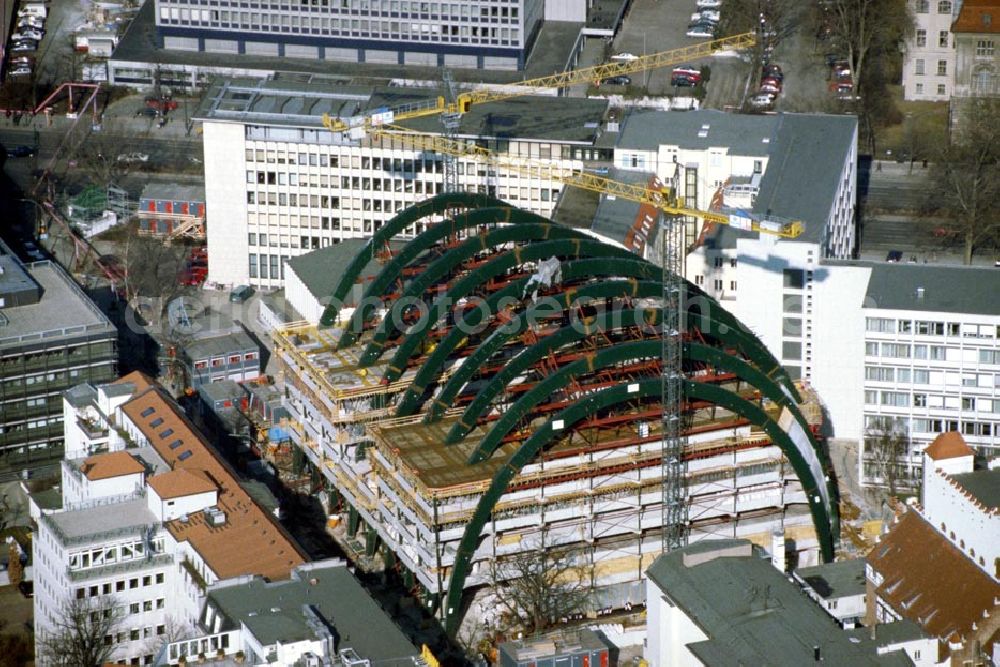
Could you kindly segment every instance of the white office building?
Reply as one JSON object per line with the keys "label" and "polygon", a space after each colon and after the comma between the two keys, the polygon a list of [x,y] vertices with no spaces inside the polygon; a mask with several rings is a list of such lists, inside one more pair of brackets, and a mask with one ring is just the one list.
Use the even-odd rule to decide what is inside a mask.
{"label": "white office building", "polygon": [[[544,8],[543,0],[481,0],[457,2],[409,2],[405,0],[366,0],[358,2],[315,0],[311,2],[208,3],[191,0],[156,0],[156,26],[161,48],[173,50],[385,64],[497,69],[522,69],[542,23]],[[582,0],[556,2],[560,16],[579,18],[585,8]]]}
{"label": "white office building", "polygon": [[[221,82],[211,89],[199,114],[203,125],[207,205],[215,212],[208,234],[209,282],[221,285],[249,284],[273,289],[284,285],[284,264],[289,258],[351,238],[366,238],[403,208],[444,191],[445,165],[442,156],[409,147],[389,138],[352,139],[347,133],[331,133],[322,126],[322,113],[346,118],[373,109],[427,101],[436,91],[389,88],[382,90],[273,82]],[[548,97],[525,97],[479,106],[463,116],[456,138],[484,141],[499,152],[574,168],[611,153],[595,147],[607,106],[606,101]],[[456,163],[458,188],[465,191],[494,193],[499,198],[548,217],[557,203],[562,185],[549,179],[488,170],[484,163],[463,159]],[[406,123],[413,130],[435,134],[443,133],[438,117],[431,116]],[[404,236],[423,232],[423,224],[416,224]]]}
{"label": "white office building", "polygon": [[[103,641],[114,646],[110,659],[124,665],[153,664],[166,639],[185,635],[199,617],[208,584],[246,574],[257,574],[272,580],[287,579],[291,570],[304,562],[304,556],[265,511],[256,505],[164,392],[142,375],[134,373],[117,382],[101,386],[79,385],[65,395],[67,457],[62,466],[63,508],[43,513],[33,508],[38,525],[33,542],[35,577],[35,634],[40,640],[57,633],[73,601],[99,613],[115,611]],[[50,664],[47,654],[39,647],[37,665]]]}

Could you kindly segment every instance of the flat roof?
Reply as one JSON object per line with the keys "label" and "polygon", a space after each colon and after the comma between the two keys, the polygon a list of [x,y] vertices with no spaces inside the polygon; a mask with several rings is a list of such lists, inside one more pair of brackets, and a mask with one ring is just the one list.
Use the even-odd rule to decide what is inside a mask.
{"label": "flat roof", "polygon": [[796,667],[814,663],[813,647],[819,647],[824,662],[839,665],[883,665],[911,664],[908,660],[901,662],[898,654],[876,655],[874,645],[869,641],[854,642],[814,603],[772,566],[763,551],[746,540],[723,539],[701,541],[659,557],[647,571],[647,575],[673,604],[677,605],[708,636],[707,640],[690,644],[688,648],[709,665],[763,665]]}
{"label": "flat roof", "polygon": [[616,148],[652,151],[664,145],[676,145],[683,149],[703,150],[715,147],[727,149],[730,155],[750,155],[767,156],[770,151],[769,143],[774,136],[776,121],[773,115],[733,114],[711,109],[688,111],[668,111],[653,109],[631,109],[621,120]]}
{"label": "flat roof", "polygon": [[[216,81],[208,90],[195,116],[199,120],[313,129],[323,129],[322,118],[324,113],[345,118],[384,108],[394,108],[432,103],[442,92],[434,88],[358,85],[332,86],[328,84],[280,80],[231,79]],[[608,105],[607,100],[534,95],[476,105],[461,117],[456,136],[516,138],[594,144],[599,134],[599,126]],[[422,132],[440,135],[443,131],[439,116],[433,115],[397,123],[402,126]]]}
{"label": "flat roof", "polygon": [[828,563],[817,566],[796,569],[796,575],[811,587],[816,594],[825,599],[831,599],[865,594],[866,587],[865,572],[865,562],[862,557],[848,560]]}
{"label": "flat roof", "polygon": [[[867,264],[872,270],[866,295],[866,308],[892,310],[931,311],[950,313],[964,313],[1000,316],[1000,268],[962,266],[943,266],[920,264],[871,262]],[[923,289],[922,294],[918,294],[918,287]]]}
{"label": "flat roof", "polygon": [[140,198],[160,200],[205,202],[205,185],[191,184],[184,184],[157,182],[148,182],[143,188]]}
{"label": "flat roof", "polygon": [[988,508],[996,510],[1000,507],[1000,468],[991,470],[981,470],[969,473],[958,474],[951,476],[962,488],[972,494],[974,498]]}
{"label": "flat roof", "polygon": [[0,328],[0,348],[41,342],[47,343],[97,334],[110,337],[117,337],[117,330],[110,321],[62,268],[48,260],[25,265],[31,277],[41,285],[43,291],[41,300],[35,304],[3,309],[6,321]]}
{"label": "flat roof", "polygon": [[233,353],[242,353],[248,351],[259,351],[259,345],[243,330],[207,336],[190,341],[184,345],[184,353],[193,360],[199,360],[217,356],[223,356]]}
{"label": "flat roof", "polygon": [[85,509],[71,510],[45,515],[44,520],[50,520],[66,539],[99,542],[103,533],[128,529],[143,530],[150,525],[159,523],[155,515],[149,511],[145,497],[108,505],[102,505]]}
{"label": "flat roof", "polygon": [[314,625],[303,610],[311,608],[325,627],[330,628],[338,638],[337,649],[353,648],[360,656],[373,662],[411,657],[418,654],[415,647],[349,571],[343,561],[325,561],[294,570],[290,580],[272,583],[256,578],[246,583],[220,586],[209,590],[207,598],[228,621],[223,627],[229,629],[245,625],[262,645],[267,646],[279,642],[287,644],[317,637]]}
{"label": "flat roof", "polygon": [[[312,59],[166,50],[156,46],[155,8],[144,2],[114,52],[112,62],[130,62],[210,68],[217,71],[224,67],[243,72],[257,70],[262,76],[276,72],[279,76],[321,76],[331,81],[342,80],[402,79],[440,81],[440,68],[433,66],[396,65]],[[536,38],[523,71],[496,69],[476,69],[454,68],[451,74],[456,81],[465,82],[511,83],[527,78],[546,76],[565,69],[583,25],[579,23],[544,21]]]}

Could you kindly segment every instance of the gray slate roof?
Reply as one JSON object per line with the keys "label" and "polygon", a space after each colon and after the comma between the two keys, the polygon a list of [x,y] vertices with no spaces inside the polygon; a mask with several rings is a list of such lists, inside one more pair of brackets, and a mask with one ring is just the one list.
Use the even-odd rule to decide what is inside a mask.
{"label": "gray slate roof", "polygon": [[987,507],[995,509],[1000,507],[1000,469],[982,470],[969,473],[954,475],[953,479],[966,490],[972,494],[976,499]]}
{"label": "gray slate roof", "polygon": [[[891,310],[932,311],[991,315],[1000,315],[1000,269],[993,268],[892,263],[867,263],[873,268],[866,296],[868,307]],[[923,296],[918,298],[917,287],[923,287]]]}
{"label": "gray slate roof", "polygon": [[[337,244],[288,259],[288,266],[305,285],[312,295],[317,299],[323,299],[330,296],[340,280],[343,273],[353,258],[367,244],[367,239],[348,238]],[[360,275],[361,280],[373,277],[381,268],[383,264],[373,259],[365,266]],[[393,240],[389,245],[394,252],[404,246],[406,242]]]}
{"label": "gray slate roof", "polygon": [[375,661],[403,658],[419,654],[415,648],[342,563],[325,562],[298,568],[290,581],[268,583],[259,577],[242,584],[227,585],[209,590],[208,599],[227,620],[223,628],[232,629],[244,623],[261,644],[267,646],[279,641],[289,643],[316,637],[303,612],[305,606],[312,608],[339,639],[337,649],[352,647],[363,658]]}
{"label": "gray slate roof", "polygon": [[[775,116],[734,114],[708,109],[685,112],[667,112],[659,110],[640,109],[627,114],[622,122],[616,147],[620,149],[655,150],[662,145],[676,145],[683,149],[705,149],[713,147],[727,147],[730,154],[767,156],[769,152],[769,142],[774,134]],[[699,133],[704,125],[708,125],[707,137],[699,137]]]}
{"label": "gray slate roof", "polygon": [[842,170],[848,152],[855,148],[854,135],[858,121],[854,116],[782,113],[776,116],[776,126],[770,145],[769,160],[761,181],[759,193],[753,211],[762,215],[771,214],[804,222],[805,231],[798,241],[817,243],[822,242],[823,226],[834,204]]}
{"label": "gray slate roof", "polygon": [[854,642],[814,603],[772,566],[759,548],[753,546],[751,556],[711,556],[715,550],[747,549],[747,540],[705,540],[659,557],[647,571],[647,575],[672,603],[676,604],[710,639],[688,645],[689,649],[707,664],[713,666],[761,665],[798,667],[814,663],[813,646],[819,646],[825,664],[863,666],[907,665],[913,663],[899,653],[876,656],[874,645],[869,641]]}

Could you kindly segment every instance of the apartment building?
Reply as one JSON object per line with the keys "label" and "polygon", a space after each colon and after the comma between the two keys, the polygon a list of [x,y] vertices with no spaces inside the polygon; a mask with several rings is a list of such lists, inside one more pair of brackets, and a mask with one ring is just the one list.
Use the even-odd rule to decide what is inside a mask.
{"label": "apartment building", "polygon": [[914,32],[905,38],[902,78],[904,100],[948,101],[954,93],[957,81],[956,64],[957,35],[953,35],[952,25],[955,21],[963,4],[961,0],[909,0],[908,4],[915,21]]}
{"label": "apartment building", "polygon": [[[56,634],[66,609],[75,601],[101,613],[115,608],[115,619],[104,640],[115,647],[110,658],[120,664],[152,664],[168,636],[182,636],[193,629],[202,607],[206,587],[217,581],[251,573],[273,580],[287,579],[291,570],[306,559],[268,513],[257,506],[225,463],[221,461],[163,390],[136,372],[112,384],[76,386],[65,395],[67,456],[62,465],[63,507],[55,511],[33,512],[39,522],[33,543],[36,582],[35,631],[39,639]],[[50,664],[39,641],[38,665]]]}
{"label": "apartment building", "polygon": [[[545,13],[543,0],[479,0],[459,2],[433,2],[398,0],[364,0],[356,2],[321,0],[302,2],[207,3],[196,0],[156,0],[156,28],[162,49],[380,64],[489,69],[523,69]],[[577,1],[578,8],[568,15],[579,15],[583,2]]]}
{"label": "apartment building", "polygon": [[[213,85],[199,114],[204,130],[207,207],[213,211],[213,222],[208,231],[209,282],[224,285],[249,284],[265,288],[283,287],[287,259],[350,238],[367,238],[403,208],[444,190],[446,164],[441,156],[402,143],[387,136],[352,138],[350,133],[331,133],[322,126],[322,114],[347,118],[378,108],[427,103],[437,91],[392,87],[380,89],[281,82],[224,82]],[[526,97],[477,106],[463,117],[455,138],[486,143],[502,153],[550,162],[559,167],[581,168],[585,161],[610,156],[610,150],[596,147],[607,105],[606,101],[548,97]],[[543,215],[551,214],[563,186],[548,179],[489,170],[484,163],[461,159],[455,164],[457,185],[463,191],[486,192]],[[413,131],[442,134],[439,118],[432,116],[405,123]],[[411,237],[426,228],[423,221],[401,233]]]}
{"label": "apartment building", "polygon": [[45,463],[57,462],[63,455],[62,391],[81,382],[102,382],[114,378],[117,361],[117,329],[59,265],[47,261],[24,265],[0,242],[0,469],[16,471]]}

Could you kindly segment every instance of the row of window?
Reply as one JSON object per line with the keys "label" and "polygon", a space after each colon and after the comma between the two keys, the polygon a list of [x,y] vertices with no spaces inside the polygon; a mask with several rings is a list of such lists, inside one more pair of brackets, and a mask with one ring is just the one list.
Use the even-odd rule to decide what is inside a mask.
{"label": "row of window", "polygon": [[898,407],[911,407],[950,410],[959,410],[967,412],[993,413],[1000,414],[1000,400],[972,397],[946,396],[916,392],[912,393],[905,391],[887,391],[865,390],[865,404]]}
{"label": "row of window", "polygon": [[[949,0],[940,0],[936,5],[937,13],[942,14],[950,14],[952,11],[953,3]],[[915,8],[917,13],[929,13],[930,1],[928,0],[916,0],[916,6]]]}
{"label": "row of window", "polygon": [[104,596],[150,586],[163,584],[165,579],[164,573],[163,572],[125,579],[120,579],[113,582],[105,582],[99,585],[93,585],[75,588],[76,599],[84,599],[90,597]]}
{"label": "row of window", "polygon": [[[975,362],[976,350],[962,350],[958,348],[938,345],[895,343],[881,343],[870,341],[865,344],[865,354],[870,357],[901,358],[909,358],[940,361],[962,361]],[[978,360],[980,364],[1000,365],[1000,351],[990,349],[978,350]]]}
{"label": "row of window", "polygon": [[[195,369],[206,369],[210,365],[214,368],[223,367],[227,362],[226,357],[215,357],[208,359],[196,360],[193,365]],[[252,361],[257,359],[257,352],[248,352],[248,353],[229,355],[228,362],[231,365],[236,365],[243,361]]]}
{"label": "row of window", "polygon": [[[924,48],[927,44],[927,29],[918,29],[916,32],[916,46],[919,48]],[[939,31],[938,40],[938,46],[941,48],[947,48],[949,44],[950,32],[946,30],[942,31]]]}
{"label": "row of window", "polygon": [[[936,76],[948,76],[948,64],[947,60],[938,60],[936,66]],[[926,63],[925,59],[919,58],[915,60],[915,75],[920,76],[926,75]]]}
{"label": "row of window", "polygon": [[[724,288],[724,280],[715,278],[713,286],[715,291],[720,293]],[[699,286],[705,286],[705,275],[695,275],[695,284]],[[729,288],[730,292],[735,292],[737,288],[737,281],[733,280],[729,280]]]}
{"label": "row of window", "polygon": [[[947,96],[947,86],[944,84],[938,84],[936,88],[936,94],[939,96]],[[915,84],[915,92],[918,96],[924,94],[925,90],[924,84],[919,82]]]}
{"label": "row of window", "polygon": [[249,278],[254,279],[259,278],[263,279],[280,280],[284,280],[285,276],[285,263],[289,260],[287,256],[260,254],[258,259],[258,254],[249,253]]}
{"label": "row of window", "polygon": [[[330,8],[338,15],[368,16],[373,18],[386,17],[407,17],[411,16],[429,19],[454,20],[474,20],[495,22],[508,19],[519,19],[520,11],[515,2],[512,6],[498,6],[496,2],[478,6],[473,3],[443,3],[409,2],[402,0],[392,0],[376,7],[364,7],[368,2],[350,2],[344,0],[295,0],[295,5]],[[287,1],[280,5],[274,0],[250,3],[251,8],[279,8],[287,10],[288,6]],[[190,5],[192,0],[182,0]]]}
{"label": "row of window", "polygon": [[942,336],[972,338],[1000,338],[1000,325],[961,324],[954,322],[945,322],[914,320],[898,320],[891,318],[867,317],[866,322],[866,330],[870,332],[913,334],[927,336]]}
{"label": "row of window", "polygon": [[1000,389],[1000,374],[947,372],[924,369],[917,369],[875,366],[868,365],[865,369],[865,379],[870,381],[883,382],[892,382],[902,384],[930,384],[989,389],[995,387]]}
{"label": "row of window", "polygon": [[928,434],[932,435],[947,432],[960,432],[965,435],[971,436],[988,437],[992,434],[1000,435],[1000,423],[957,419],[913,418],[885,415],[875,415],[867,414],[865,418],[865,430],[876,431]]}

